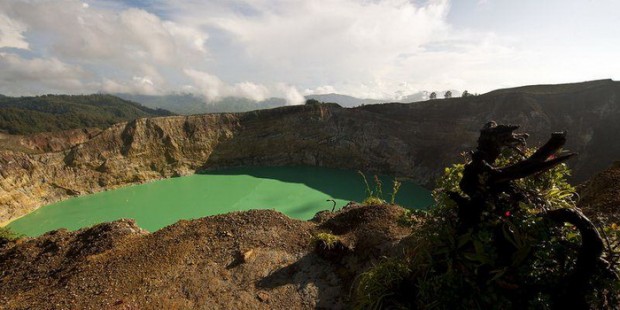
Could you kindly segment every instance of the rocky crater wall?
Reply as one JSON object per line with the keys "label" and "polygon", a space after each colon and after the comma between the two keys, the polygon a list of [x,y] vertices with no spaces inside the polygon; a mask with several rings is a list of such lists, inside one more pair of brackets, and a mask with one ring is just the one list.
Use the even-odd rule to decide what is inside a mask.
{"label": "rocky crater wall", "polygon": [[27,146],[32,152],[0,148],[0,222],[15,219],[41,206],[70,197],[158,179],[186,175],[196,171],[236,166],[269,165],[313,165],[382,173],[409,178],[420,184],[430,186],[446,165],[460,160],[459,154],[474,147],[480,126],[490,120],[506,123],[522,124],[522,130],[532,133],[529,144],[534,145],[545,140],[551,131],[568,130],[567,148],[580,154],[579,158],[570,163],[574,169],[574,182],[580,182],[608,166],[620,156],[620,146],[616,136],[620,131],[620,83],[610,81],[591,87],[557,93],[530,93],[522,91],[504,91],[480,96],[406,104],[371,105],[349,109],[330,104],[295,106],[235,114],[215,114],[150,118],[117,124],[100,132],[93,132],[75,139],[66,138],[52,147],[44,147],[54,136],[39,135],[34,138],[22,138],[21,144]]}

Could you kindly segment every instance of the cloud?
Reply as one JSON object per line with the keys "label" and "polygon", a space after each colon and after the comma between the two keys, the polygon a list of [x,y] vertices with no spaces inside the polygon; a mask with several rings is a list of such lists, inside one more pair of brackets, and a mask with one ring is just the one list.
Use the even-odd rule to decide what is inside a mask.
{"label": "cloud", "polygon": [[[456,83],[460,88],[471,75],[462,73],[476,65],[502,60],[505,54],[514,55],[512,50],[501,50],[502,42],[482,35],[453,29],[445,20],[451,6],[447,0],[430,0],[422,4],[406,0],[321,0],[305,1],[273,0],[155,1],[136,8],[122,1],[84,3],[77,0],[42,0],[37,2],[25,1],[0,2],[0,11],[8,13],[0,16],[1,46],[30,50],[37,60],[63,64],[81,72],[82,92],[95,91],[159,94],[182,89],[204,94],[210,101],[227,96],[239,96],[259,101],[272,96],[285,96],[291,105],[303,102],[299,89],[305,94],[337,92],[368,98],[393,98],[431,87],[451,88]],[[59,82],[42,81],[42,76],[30,75],[13,68],[21,83],[19,89],[29,93],[46,91],[44,86],[54,84],[53,90],[61,92],[78,92],[76,79],[65,80],[66,88]]]}
{"label": "cloud", "polygon": [[295,86],[284,84],[286,83],[278,83],[276,86],[278,92],[280,96],[286,99],[287,105],[298,105],[302,104],[306,101],[305,100],[304,96],[300,94],[300,93]]}
{"label": "cloud", "polygon": [[[472,77],[464,71],[481,62],[485,63],[503,59],[507,52],[514,56],[518,51],[503,48],[505,42],[496,38],[489,38],[489,34],[455,29],[446,20],[450,7],[449,0],[431,0],[422,4],[406,0],[388,0],[366,1],[342,0],[291,1],[283,0],[231,0],[227,1],[193,2],[182,4],[168,0],[169,11],[174,13],[178,20],[184,23],[217,31],[223,31],[242,57],[225,69],[244,79],[258,81],[267,85],[274,85],[282,81],[303,90],[304,94],[336,92],[367,98],[395,98],[432,87],[450,88],[465,84],[464,79]],[[206,11],[218,14],[203,16],[200,12]],[[446,55],[451,56],[446,61],[440,58]],[[279,92],[281,87],[276,86],[271,88]],[[213,74],[221,74],[216,70],[209,70]]]}
{"label": "cloud", "polygon": [[328,85],[323,85],[317,87],[313,89],[308,89],[308,88],[303,91],[304,95],[327,94],[336,93],[337,93],[337,91],[334,86]]}
{"label": "cloud", "polygon": [[[618,49],[617,39],[608,37],[603,29],[616,29],[610,4],[602,9],[607,15],[596,28],[580,27],[577,33],[597,44],[577,44],[571,40],[564,45],[555,45],[556,32],[552,38],[542,35],[533,41],[509,24],[500,22],[515,10],[500,10],[503,5],[490,1],[485,7],[493,18],[470,18],[460,2],[445,0],[240,0],[179,1],[173,0],[139,1],[119,0],[105,1],[52,0],[0,0],[0,53],[4,53],[0,65],[11,70],[0,74],[5,84],[0,88],[13,94],[59,91],[70,93],[96,91],[160,94],[178,90],[200,93],[213,100],[227,96],[241,96],[258,101],[273,96],[287,97],[290,103],[301,103],[301,94],[311,94],[336,92],[366,98],[395,99],[423,90],[455,89],[481,92],[495,88],[535,82],[560,82],[575,78],[602,78],[606,72],[616,72],[613,58]],[[46,72],[34,75],[36,63],[46,63],[68,77],[50,81]],[[19,60],[24,64],[23,68],[11,65]]]}
{"label": "cloud", "polygon": [[237,96],[259,101],[266,99],[269,92],[267,87],[249,82],[243,82],[230,85],[224,82],[216,76],[202,71],[191,69],[185,69],[184,72],[187,76],[191,78],[195,86],[195,88],[200,94],[204,95],[207,101],[216,101],[224,97],[231,96]]}
{"label": "cloud", "polygon": [[23,24],[10,18],[10,17],[4,14],[0,14],[0,48],[7,47],[11,48],[24,49],[29,49],[29,44],[25,40],[23,34],[26,30],[26,26]]}
{"label": "cloud", "polygon": [[[133,92],[158,93],[174,90],[177,83],[171,77],[182,75],[182,68],[193,62],[199,62],[208,57],[208,51],[205,45],[209,35],[203,31],[168,20],[163,20],[158,16],[139,8],[114,8],[89,5],[76,0],[14,1],[0,3],[0,11],[10,12],[10,17],[0,14],[0,47],[30,48],[34,54],[51,63],[70,63],[84,71],[90,72],[83,84],[92,85],[94,89],[103,91],[120,90]],[[32,93],[37,85],[50,83],[42,81],[43,76],[28,75],[25,67],[20,74],[19,68],[14,68],[14,74],[20,75],[25,84],[21,89],[26,89],[29,82],[33,85]],[[56,89],[62,92],[77,91],[72,85],[63,91],[62,87]],[[31,80],[23,80],[27,75]]]}
{"label": "cloud", "polygon": [[67,91],[78,92],[88,91],[87,87],[82,81],[88,78],[88,73],[83,70],[78,66],[67,64],[55,58],[44,59],[40,58],[25,59],[16,54],[0,52],[0,92],[5,94],[12,95],[30,94],[43,93],[52,91],[63,92]]}

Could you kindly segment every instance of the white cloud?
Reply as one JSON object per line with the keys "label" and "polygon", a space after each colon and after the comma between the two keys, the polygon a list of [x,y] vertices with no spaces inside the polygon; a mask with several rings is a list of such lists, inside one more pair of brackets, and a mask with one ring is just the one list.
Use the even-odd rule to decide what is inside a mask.
{"label": "white cloud", "polygon": [[207,101],[215,101],[223,96],[224,89],[226,86],[219,78],[206,72],[204,72],[192,69],[185,69],[184,72],[187,76],[191,78],[198,89],[202,95],[204,95]]}
{"label": "white cloud", "polygon": [[[174,90],[176,83],[171,80],[171,74],[181,75],[183,67],[190,63],[201,61],[209,55],[205,45],[209,36],[202,31],[161,18],[144,10],[135,8],[123,9],[106,8],[91,6],[76,0],[45,0],[36,2],[24,1],[0,2],[0,11],[10,12],[11,16],[19,16],[19,22],[0,14],[0,47],[30,48],[44,59],[50,61],[70,62],[91,73],[83,83],[93,86],[97,90],[109,91],[116,90],[154,94]],[[34,75],[29,75],[33,86],[49,83]],[[77,91],[73,88],[61,89],[57,91],[66,92]],[[27,37],[23,37],[24,29],[28,29]],[[27,88],[28,80],[25,84],[22,89]],[[34,92],[34,87],[29,93]]]}
{"label": "white cloud", "polygon": [[79,92],[88,91],[82,81],[88,78],[88,73],[78,66],[67,64],[55,58],[44,59],[40,58],[25,59],[16,54],[0,52],[0,92],[8,95],[31,94],[50,92],[63,92],[67,91],[74,92]]}
{"label": "white cloud", "polygon": [[100,90],[104,92],[111,93],[124,93],[137,94],[156,95],[161,93],[156,89],[155,85],[149,77],[138,76],[134,76],[131,80],[121,83],[117,81],[109,79],[104,79],[100,86]]}
{"label": "white cloud", "polygon": [[[246,79],[260,80],[264,84],[274,84],[283,81],[302,89],[304,94],[311,94],[337,92],[365,98],[395,98],[426,89],[448,89],[467,86],[474,74],[466,73],[481,64],[496,63],[517,55],[520,51],[505,47],[507,43],[489,33],[473,32],[452,28],[445,19],[451,7],[448,0],[432,0],[423,5],[407,0],[386,0],[370,1],[336,0],[297,1],[279,0],[233,0],[225,2],[193,2],[181,5],[169,0],[170,9],[184,22],[199,27],[208,27],[225,31],[242,51],[245,58],[227,69],[235,72]],[[214,16],[204,16],[198,12],[206,11],[219,12]],[[244,70],[243,66],[257,66],[261,70]]]}
{"label": "white cloud", "polygon": [[269,94],[269,90],[263,85],[256,84],[251,82],[241,82],[234,85],[232,90],[229,95],[232,96],[238,96],[248,98],[257,101],[261,101],[267,98]]}
{"label": "white cloud", "polygon": [[0,13],[0,48],[7,47],[22,49],[29,49],[29,44],[25,40],[23,34],[26,30],[26,26],[20,22],[12,19],[8,16]]}
{"label": "white cloud", "polygon": [[270,91],[263,85],[256,84],[249,82],[242,82],[231,85],[224,82],[216,76],[202,71],[191,69],[185,69],[184,73],[193,80],[195,87],[200,94],[204,95],[207,101],[216,101],[224,97],[231,96],[237,96],[259,101],[266,99]]}
{"label": "white cloud", "polygon": [[[10,71],[0,73],[5,85],[1,86],[5,93],[68,92],[106,91],[157,94],[178,90],[200,92],[212,100],[235,95],[257,100],[273,96],[287,97],[290,103],[300,103],[301,94],[311,94],[336,92],[366,98],[399,98],[422,90],[467,89],[472,92],[481,92],[499,87],[540,82],[559,82],[591,78],[603,78],[618,71],[613,58],[618,51],[617,39],[606,36],[604,29],[616,29],[617,23],[611,5],[606,4],[604,17],[597,27],[579,27],[578,35],[598,44],[581,44],[565,41],[565,45],[556,45],[553,37],[542,36],[531,42],[509,23],[476,28],[456,27],[458,18],[469,20],[460,2],[445,0],[232,0],[182,1],[171,0],[141,1],[141,8],[132,7],[132,1],[28,0],[0,1],[0,52],[13,53],[0,60]],[[480,1],[491,17],[476,19],[482,25],[502,18],[512,10],[501,11],[502,2]],[[45,71],[40,75],[32,74],[34,64],[43,62],[72,76],[51,81]],[[8,65],[16,57],[25,64],[23,68]]]}
{"label": "white cloud", "polygon": [[242,44],[251,57],[257,58],[283,70],[294,70],[302,74],[313,73],[312,67],[322,67],[332,79],[348,80],[355,76],[360,77],[363,81],[391,70],[398,55],[419,51],[422,45],[440,39],[447,34],[448,27],[444,20],[450,6],[447,1],[432,1],[427,6],[419,7],[407,0],[371,1],[335,0],[297,1],[275,0],[277,1],[253,1],[245,3],[260,13],[255,16],[247,16],[232,14],[226,18],[206,19],[204,22],[228,31]]}
{"label": "white cloud", "polygon": [[[5,46],[30,48],[44,59],[67,63],[91,74],[83,76],[82,84],[94,90],[154,94],[183,89],[203,93],[210,101],[227,96],[240,96],[259,101],[271,96],[284,96],[291,105],[301,103],[303,99],[298,89],[304,89],[303,94],[339,92],[365,98],[393,98],[428,88],[451,88],[462,85],[472,75],[463,73],[480,64],[495,63],[516,52],[502,49],[502,42],[484,35],[452,29],[445,19],[450,7],[448,0],[433,0],[420,4],[405,0],[382,0],[372,1],[334,0],[292,1],[288,0],[164,1],[158,2],[157,9],[166,12],[165,19],[144,9],[69,0],[43,0],[38,2],[16,1],[0,3],[0,10],[10,13],[4,17],[0,16],[0,30],[11,35],[0,37]],[[50,83],[39,81],[40,77],[30,76],[33,89]],[[206,30],[219,33],[217,45],[212,45]],[[27,89],[29,82],[23,79],[21,89]],[[72,83],[65,91],[77,91]]]}
{"label": "white cloud", "polygon": [[329,85],[323,85],[312,89],[308,89],[308,88],[303,91],[304,95],[324,94],[326,94],[337,93],[336,89],[333,86]]}
{"label": "white cloud", "polygon": [[277,83],[276,88],[280,96],[285,98],[287,103],[287,105],[298,105],[302,104],[306,101],[305,100],[304,96],[300,94],[300,93],[295,86],[284,84],[286,83]]}

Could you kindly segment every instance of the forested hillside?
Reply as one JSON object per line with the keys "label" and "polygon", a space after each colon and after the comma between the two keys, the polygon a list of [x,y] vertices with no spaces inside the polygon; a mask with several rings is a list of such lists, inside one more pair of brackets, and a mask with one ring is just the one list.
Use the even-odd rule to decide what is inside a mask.
{"label": "forested hillside", "polygon": [[169,116],[174,114],[166,110],[148,108],[136,103],[124,100],[110,95],[94,94],[92,95],[48,95],[32,97],[12,97],[0,96],[0,132],[7,132],[11,134],[28,134],[40,132],[47,132],[90,127],[105,128],[113,124],[138,118],[160,116]]}

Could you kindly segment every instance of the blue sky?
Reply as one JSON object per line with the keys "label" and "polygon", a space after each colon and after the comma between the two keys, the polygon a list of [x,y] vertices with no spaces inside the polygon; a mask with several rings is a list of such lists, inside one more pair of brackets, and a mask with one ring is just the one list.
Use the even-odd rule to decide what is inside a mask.
{"label": "blue sky", "polygon": [[211,102],[226,96],[239,96],[260,100],[273,96],[284,97],[292,104],[303,102],[303,95],[333,92],[368,98],[395,99],[418,91],[454,89],[481,93],[499,88],[531,84],[571,82],[620,77],[620,65],[615,59],[620,53],[620,19],[613,15],[620,11],[620,2],[609,0],[574,1],[446,0],[411,1],[407,0],[131,0],[15,0],[0,2],[0,93],[8,95],[31,95],[49,93],[125,92],[147,94],[164,94],[172,92],[189,92],[203,95]]}

